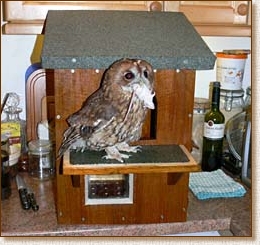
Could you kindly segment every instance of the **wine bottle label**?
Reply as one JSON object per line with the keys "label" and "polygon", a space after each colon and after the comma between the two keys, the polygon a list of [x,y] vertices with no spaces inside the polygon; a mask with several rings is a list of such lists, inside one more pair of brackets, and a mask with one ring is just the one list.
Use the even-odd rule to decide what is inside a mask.
{"label": "wine bottle label", "polygon": [[224,137],[224,134],[225,124],[216,124],[211,120],[209,121],[204,123],[204,137],[212,139],[220,139]]}

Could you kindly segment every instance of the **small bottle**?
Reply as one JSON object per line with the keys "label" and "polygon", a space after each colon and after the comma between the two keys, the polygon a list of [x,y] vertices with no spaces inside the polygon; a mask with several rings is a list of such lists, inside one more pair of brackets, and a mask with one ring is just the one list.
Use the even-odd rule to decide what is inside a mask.
{"label": "small bottle", "polygon": [[201,167],[203,171],[212,171],[216,170],[220,168],[222,163],[223,147],[223,142],[225,126],[225,118],[223,114],[219,109],[220,99],[220,82],[213,82],[213,84],[211,110],[205,114],[204,124],[203,143],[202,158],[202,162]]}
{"label": "small bottle", "polygon": [[11,177],[15,177],[18,171],[18,163],[20,158],[23,154],[27,152],[26,126],[26,121],[20,118],[20,114],[23,110],[18,106],[20,102],[20,98],[19,95],[13,92],[9,92],[7,98],[4,110],[6,117],[5,119],[1,120],[1,133],[7,137],[9,141],[9,159],[10,173]]}

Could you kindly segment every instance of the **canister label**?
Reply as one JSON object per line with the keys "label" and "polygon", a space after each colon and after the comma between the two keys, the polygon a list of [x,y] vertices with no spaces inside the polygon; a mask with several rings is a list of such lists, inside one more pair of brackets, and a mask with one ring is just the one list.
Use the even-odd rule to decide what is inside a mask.
{"label": "canister label", "polygon": [[220,139],[224,137],[224,134],[225,124],[216,124],[211,120],[209,121],[204,123],[204,137],[212,139]]}
{"label": "canister label", "polygon": [[229,58],[229,55],[225,55],[217,54],[216,71],[216,75],[217,81],[221,81],[221,87],[222,89],[233,90],[239,90],[242,88],[242,84],[243,78],[246,59],[247,58],[239,57],[241,56],[236,57],[235,55],[231,55]]}

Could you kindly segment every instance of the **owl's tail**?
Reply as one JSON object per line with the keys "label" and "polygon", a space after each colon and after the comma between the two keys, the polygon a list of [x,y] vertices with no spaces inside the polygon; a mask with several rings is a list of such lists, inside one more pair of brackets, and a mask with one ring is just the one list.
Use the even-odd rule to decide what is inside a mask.
{"label": "owl's tail", "polygon": [[59,149],[58,154],[58,158],[62,157],[62,156],[66,151],[70,149],[70,148],[76,140],[80,138],[80,136],[76,127],[69,127],[64,133],[64,138],[62,143]]}

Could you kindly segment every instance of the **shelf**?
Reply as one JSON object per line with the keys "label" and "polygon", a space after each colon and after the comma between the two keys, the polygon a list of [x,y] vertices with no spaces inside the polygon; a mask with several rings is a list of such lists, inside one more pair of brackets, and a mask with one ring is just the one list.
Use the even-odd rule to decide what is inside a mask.
{"label": "shelf", "polygon": [[142,147],[142,151],[137,153],[132,153],[130,158],[126,159],[124,163],[120,163],[102,158],[105,154],[105,152],[84,151],[84,152],[67,151],[64,155],[63,164],[63,175],[77,175],[100,174],[118,174],[141,173],[177,173],[199,171],[199,166],[193,158],[188,150],[182,145],[147,145]]}

